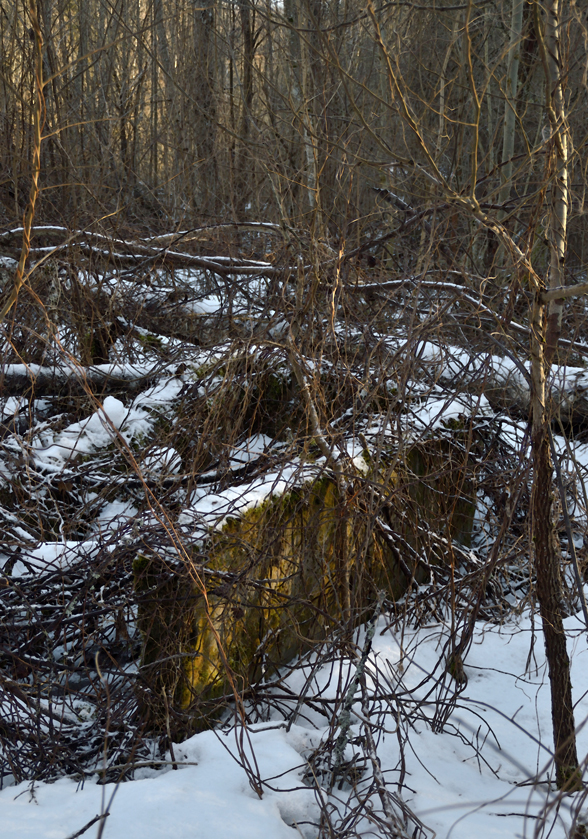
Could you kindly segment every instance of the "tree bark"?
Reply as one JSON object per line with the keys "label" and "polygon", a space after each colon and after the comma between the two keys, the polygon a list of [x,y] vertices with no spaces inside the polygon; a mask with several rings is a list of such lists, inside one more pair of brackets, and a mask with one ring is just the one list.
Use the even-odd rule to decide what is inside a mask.
{"label": "tree bark", "polygon": [[[506,92],[503,143],[501,175],[501,186],[499,196],[499,203],[503,204],[507,202],[510,196],[512,181],[513,161],[516,120],[516,101],[518,89],[518,77],[522,31],[522,24],[524,0],[513,0],[506,84]],[[506,216],[506,210],[501,214]]]}
{"label": "tree bark", "polygon": [[[569,660],[561,611],[562,592],[559,553],[553,523],[553,469],[549,441],[550,406],[546,378],[560,338],[563,303],[561,298],[550,300],[548,313],[541,299],[542,289],[537,289],[532,314],[531,358],[532,395],[532,443],[534,472],[532,502],[532,539],[535,557],[536,584],[549,672],[555,753],[556,780],[559,788],[569,790],[581,788],[581,774],[578,765]],[[535,27],[541,50],[546,82],[546,108],[549,118],[550,135],[548,139],[554,166],[548,234],[550,254],[549,289],[559,288],[564,282],[563,270],[566,244],[568,201],[569,197],[567,137],[563,91],[562,87],[559,0],[547,0],[545,26],[535,5]]]}
{"label": "tree bark", "polygon": [[[549,443],[550,405],[546,374],[550,367],[560,337],[563,300],[559,299],[549,303],[549,313],[541,299],[542,289],[537,291],[532,314],[531,358],[532,396],[532,443],[534,472],[532,502],[532,540],[534,552],[537,597],[541,615],[550,683],[557,788],[569,790],[580,789],[582,785],[577,755],[569,660],[561,610],[562,594],[560,559],[553,519],[553,467]],[[551,257],[549,275],[550,289],[563,284],[563,260],[565,249],[567,214],[567,146],[565,138],[561,143],[555,142],[556,175],[552,188],[549,241]],[[559,129],[552,123],[552,136]],[[549,7],[558,7],[556,0]]]}
{"label": "tree bark", "polygon": [[[557,288],[565,284],[564,265],[567,241],[567,223],[570,194],[568,165],[569,147],[565,103],[562,80],[563,70],[561,59],[560,15],[561,9],[559,0],[550,0],[546,3],[544,33],[541,32],[541,23],[538,11],[535,6],[536,23],[546,81],[546,107],[549,123],[548,149],[551,153],[553,171],[551,190],[551,201],[548,238],[550,254],[549,288]],[[563,298],[550,300],[546,339],[546,359],[549,364],[555,355],[562,326]]]}
{"label": "tree bark", "polygon": [[561,611],[562,593],[559,552],[553,521],[553,472],[545,407],[541,402],[539,394],[534,393],[532,442],[534,475],[532,501],[532,532],[536,577],[536,589],[542,623],[549,674],[555,752],[556,782],[559,789],[580,789],[582,785],[578,765],[569,660]]}

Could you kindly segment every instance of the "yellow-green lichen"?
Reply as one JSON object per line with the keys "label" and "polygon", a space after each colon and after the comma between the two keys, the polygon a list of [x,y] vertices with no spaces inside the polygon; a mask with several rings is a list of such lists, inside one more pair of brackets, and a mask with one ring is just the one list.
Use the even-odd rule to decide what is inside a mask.
{"label": "yellow-green lichen", "polygon": [[[267,675],[345,623],[345,589],[350,589],[354,619],[359,621],[382,588],[390,599],[400,598],[412,581],[423,583],[429,575],[425,565],[416,559],[428,550],[422,533],[429,534],[432,525],[445,537],[449,551],[452,538],[467,543],[473,516],[473,483],[448,466],[460,448],[447,448],[445,441],[432,441],[418,451],[410,451],[389,475],[385,488],[374,464],[368,476],[358,476],[342,500],[336,481],[327,474],[225,520],[223,527],[210,533],[206,546],[207,563],[183,569],[183,574],[173,575],[158,558],[136,557],[134,568],[137,589],[149,595],[140,607],[139,624],[143,635],[142,676],[151,689],[152,703],[163,690],[178,710],[197,709],[196,713],[208,713],[210,702]],[[386,522],[369,512],[370,483],[378,484]],[[431,562],[440,561],[438,553],[428,557]]]}

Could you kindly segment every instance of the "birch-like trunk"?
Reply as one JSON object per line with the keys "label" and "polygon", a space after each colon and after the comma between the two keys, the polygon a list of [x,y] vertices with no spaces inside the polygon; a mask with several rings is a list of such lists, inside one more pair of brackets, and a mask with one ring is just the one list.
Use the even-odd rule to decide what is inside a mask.
{"label": "birch-like trunk", "polygon": [[[563,299],[551,300],[548,313],[542,297],[543,289],[537,289],[533,307],[531,347],[533,483],[532,504],[532,540],[534,551],[537,596],[541,615],[550,683],[557,787],[569,790],[582,788],[581,775],[578,765],[569,660],[562,617],[562,591],[559,550],[553,518],[553,467],[550,450],[549,429],[551,418],[549,384],[547,378],[560,336],[563,304]],[[562,285],[566,240],[568,199],[568,148],[562,80],[559,0],[548,0],[545,6],[545,21],[544,26],[536,7],[535,25],[541,49],[546,81],[546,103],[550,126],[549,149],[551,153],[552,173],[550,216],[548,233],[550,252],[549,285],[551,290]]]}
{"label": "birch-like trunk", "polygon": [[[569,146],[564,94],[562,81],[563,73],[561,58],[561,0],[550,0],[546,4],[545,29],[542,54],[546,78],[546,101],[550,132],[549,141],[553,167],[549,229],[548,235],[550,254],[549,283],[550,290],[565,285],[564,266],[567,238],[567,224],[570,195],[568,166]],[[563,305],[564,300],[560,298],[550,301],[546,339],[546,357],[549,364],[553,359],[561,332]]]}

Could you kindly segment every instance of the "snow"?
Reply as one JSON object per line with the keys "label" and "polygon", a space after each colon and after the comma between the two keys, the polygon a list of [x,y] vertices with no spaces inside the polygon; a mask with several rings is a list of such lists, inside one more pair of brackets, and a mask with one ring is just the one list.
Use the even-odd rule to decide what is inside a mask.
{"label": "snow", "polygon": [[[100,407],[87,418],[69,425],[63,430],[56,432],[50,428],[39,427],[31,450],[37,463],[49,468],[62,467],[78,456],[90,454],[120,441],[129,444],[132,440],[147,436],[152,430],[158,415],[169,410],[171,404],[178,396],[183,386],[183,380],[178,377],[164,379],[141,393],[127,408],[119,398],[107,396]],[[176,472],[179,462],[179,455],[170,449],[164,458],[161,450],[154,455],[155,459],[145,467],[150,471],[161,470]],[[9,407],[14,409],[12,402]]]}
{"label": "snow", "polygon": [[264,434],[255,434],[250,437],[237,446],[233,447],[230,457],[232,461],[244,464],[250,462],[266,452],[273,442],[272,438]]}
{"label": "snow", "polygon": [[432,397],[422,401],[419,405],[411,408],[411,416],[406,418],[406,427],[417,430],[431,430],[448,426],[451,421],[459,421],[474,414],[478,416],[493,416],[494,412],[485,396],[473,396],[466,393],[455,397],[436,398]]}
{"label": "snow", "polygon": [[[535,836],[567,837],[575,808],[584,807],[581,795],[560,797],[553,784],[550,696],[539,621],[513,597],[515,610],[503,625],[478,622],[465,663],[467,686],[456,696],[456,684],[443,672],[451,625],[439,622],[391,629],[385,616],[380,619],[367,670],[372,722],[381,767],[389,791],[399,796],[427,827],[427,835],[447,839]],[[349,682],[355,666],[336,649],[334,657],[310,655],[282,677],[295,698],[268,705],[263,721],[245,729],[229,722],[175,745],[164,766],[137,768],[132,782],[98,785],[98,775],[64,777],[52,783],[24,783],[0,790],[0,818],[2,839],[63,839],[78,832],[99,813],[108,811],[103,839],[211,839],[300,837],[318,839],[321,814],[328,807],[336,837],[387,836],[364,814],[350,831],[344,826],[358,800],[367,796],[375,813],[382,813],[369,764],[353,790],[348,783],[329,792],[327,779],[319,772],[314,786],[308,760],[336,735],[341,686]],[[171,417],[188,381],[205,380],[201,370],[213,371],[213,362],[233,356],[218,346],[183,365],[187,376],[174,375],[177,364],[140,365],[127,363],[96,365],[87,374],[158,380],[133,398],[108,396],[89,415],[73,423],[41,422],[31,429],[28,454],[40,470],[39,487],[47,475],[63,474],[101,451],[106,459],[131,453],[145,479],[156,480],[181,473],[183,461],[178,450],[156,435],[158,419]],[[441,383],[484,381],[491,371],[495,387],[525,387],[529,364],[423,341],[416,346],[390,338],[384,341],[390,353],[411,352],[417,366],[427,364],[438,385],[414,380],[401,415],[371,414],[363,429],[369,441],[394,445],[396,431],[419,437],[470,415],[500,423],[501,440],[520,450],[526,425],[495,414],[484,395],[447,393]],[[247,466],[273,464],[268,472],[220,490],[213,471],[199,476],[176,520],[182,535],[196,541],[227,520],[322,474],[326,461],[273,463],[278,448],[272,438],[259,433],[226,448],[224,466],[238,474]],[[18,554],[10,574],[22,583],[41,572],[64,570],[81,559],[95,557],[105,536],[146,515],[130,500],[88,490],[85,499],[97,503],[88,540],[37,543]],[[588,653],[586,629],[575,616],[565,619],[571,657],[580,761],[588,756]],[[555,387],[565,392],[588,392],[588,373],[582,368],[554,368]],[[365,712],[358,700],[354,705],[347,759],[364,756]],[[362,440],[351,435],[341,440],[335,456],[346,457],[359,474],[368,472]],[[477,546],[489,548],[494,534],[485,516],[495,502],[481,494],[476,515]],[[6,366],[6,372],[31,376],[53,373],[57,379],[81,373],[70,364],[53,369],[32,364]],[[208,317],[223,310],[222,294],[210,294],[183,306],[185,310]],[[563,455],[570,447],[576,469],[588,469],[588,445],[555,437],[555,446]],[[6,397],[0,406],[3,418],[15,416],[29,405],[22,397]],[[271,310],[271,334],[277,341],[290,329],[280,314]],[[331,363],[326,358],[305,360],[306,368],[320,375]],[[279,707],[293,713],[301,695],[321,702],[299,704],[295,721],[287,723]],[[127,479],[123,472],[106,474],[108,491]],[[249,312],[247,298],[237,295],[233,311]],[[200,282],[201,271],[184,271],[184,281]],[[257,795],[244,768],[244,758],[262,793]],[[68,657],[65,645],[52,651],[57,662]],[[164,299],[170,288],[155,289],[153,299]],[[94,838],[100,829],[97,822],[83,834]],[[388,388],[401,389],[391,373]],[[285,692],[265,685],[266,694]],[[244,349],[239,345],[232,353],[237,359]],[[198,392],[203,398],[209,391],[201,385]],[[356,640],[362,646],[364,629]]]}
{"label": "snow", "polygon": [[10,575],[14,578],[22,577],[28,574],[56,570],[63,570],[79,560],[81,556],[92,557],[98,549],[98,543],[93,540],[83,541],[44,542],[23,554],[23,559],[16,562]]}
{"label": "snow", "polygon": [[7,397],[2,405],[0,405],[0,411],[3,419],[9,417],[16,416],[27,403],[23,397]]}
{"label": "snow", "polygon": [[[191,534],[192,540],[207,536],[210,528],[222,527],[228,516],[238,516],[263,503],[274,495],[279,496],[292,489],[317,477],[325,463],[321,459],[311,465],[295,460],[285,465],[279,470],[269,472],[262,477],[241,485],[235,485],[228,487],[221,492],[211,492],[207,485],[196,487],[193,493],[190,506],[183,510],[178,519],[178,524],[194,528]],[[242,455],[247,454],[243,449],[237,450]]]}
{"label": "snow", "polygon": [[120,400],[112,396],[107,396],[104,400],[103,405],[85,420],[71,424],[65,429],[57,434],[49,433],[40,435],[40,439],[33,444],[33,451],[37,459],[56,464],[65,463],[75,456],[89,453],[110,445],[120,433],[127,440],[140,433],[146,433],[151,429],[146,413],[141,409],[127,409]]}
{"label": "snow", "polygon": [[194,314],[199,314],[206,315],[215,314],[222,310],[223,306],[223,300],[217,295],[210,295],[210,296],[189,302],[184,305],[184,311]]}
{"label": "snow", "polygon": [[138,509],[131,502],[115,500],[104,504],[97,515],[94,527],[100,532],[115,531],[122,525],[138,516]]}
{"label": "snow", "polygon": [[141,470],[143,474],[153,476],[160,476],[173,474],[177,474],[181,468],[181,458],[178,452],[172,447],[153,446],[151,447],[140,465]]}
{"label": "snow", "polygon": [[[580,799],[579,795],[560,797],[547,779],[552,778],[549,687],[540,632],[528,611],[503,625],[478,624],[464,670],[469,681],[443,731],[435,734],[430,723],[440,701],[451,698],[453,681],[432,689],[431,673],[440,676],[449,627],[439,623],[397,632],[388,629],[385,616],[380,619],[368,665],[368,689],[373,691],[377,670],[380,681],[386,673],[388,692],[393,694],[402,735],[408,741],[404,753],[406,774],[401,793],[404,802],[439,839],[548,836],[564,839]],[[326,719],[307,707],[289,729],[275,709],[268,720],[243,730],[235,726],[201,733],[174,747],[174,757],[181,768],[138,769],[135,781],[97,786],[95,776],[82,783],[67,777],[52,783],[23,784],[0,791],[3,839],[65,839],[108,808],[104,839],[204,839],[317,837],[321,797],[329,802],[333,823],[348,814],[353,791],[335,789],[329,797],[324,781],[319,794],[302,781],[309,755],[330,734]],[[565,620],[573,664],[572,670],[580,760],[588,753],[588,727],[582,727],[588,715],[588,653],[585,628],[574,615]],[[349,678],[349,663],[327,664],[316,670],[311,656],[286,676],[286,684],[297,692],[305,685],[310,696],[335,697],[339,678]],[[383,699],[375,701],[372,722],[381,727],[378,754],[390,792],[399,793],[399,746],[395,720]],[[254,791],[242,766],[242,754],[261,783],[262,798]],[[362,734],[361,709],[355,704],[351,742]],[[363,820],[353,835],[384,836]],[[358,795],[369,794],[371,771],[358,782]],[[86,835],[96,836],[97,824]],[[348,745],[348,757],[358,746]]]}

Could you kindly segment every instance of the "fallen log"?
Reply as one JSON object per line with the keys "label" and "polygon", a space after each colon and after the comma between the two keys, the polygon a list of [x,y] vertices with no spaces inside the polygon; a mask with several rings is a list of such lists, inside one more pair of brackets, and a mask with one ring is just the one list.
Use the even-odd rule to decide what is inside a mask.
{"label": "fallen log", "polygon": [[67,365],[45,366],[37,364],[7,364],[0,368],[0,393],[4,396],[15,396],[33,391],[36,398],[48,393],[62,396],[63,392],[80,394],[98,390],[105,393],[118,390],[122,390],[132,393],[141,391],[160,376],[174,374],[176,365],[132,365],[104,364],[85,367],[78,365]]}
{"label": "fallen log", "polygon": [[[167,237],[139,241],[120,239],[92,231],[80,230],[69,231],[65,228],[54,226],[35,227],[33,233],[37,239],[56,240],[54,244],[35,245],[30,249],[29,256],[33,261],[61,255],[71,249],[97,257],[110,264],[135,266],[147,263],[168,264],[180,267],[192,267],[206,270],[223,277],[243,275],[250,276],[260,275],[271,276],[282,273],[283,269],[274,267],[269,262],[244,258],[237,259],[223,255],[213,256],[196,255],[172,249],[173,245],[186,240],[188,233],[171,234]],[[17,256],[19,252],[17,245],[11,246],[10,242],[22,235],[22,228],[16,228],[0,234],[0,242],[5,241],[4,252],[9,256]],[[168,238],[170,243],[164,244]]]}

